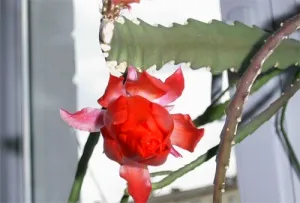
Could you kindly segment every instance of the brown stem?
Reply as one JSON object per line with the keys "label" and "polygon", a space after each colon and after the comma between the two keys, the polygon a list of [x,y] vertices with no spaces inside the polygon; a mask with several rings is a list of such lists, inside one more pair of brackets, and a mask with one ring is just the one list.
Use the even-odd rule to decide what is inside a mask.
{"label": "brown stem", "polygon": [[224,189],[225,183],[225,179],[226,169],[228,168],[231,150],[232,142],[236,134],[238,124],[241,120],[242,113],[243,107],[250,92],[252,86],[257,76],[260,74],[262,66],[265,60],[271,55],[275,48],[279,45],[282,40],[287,38],[288,36],[299,28],[300,24],[300,13],[292,18],[283,23],[280,29],[268,38],[263,46],[252,59],[248,68],[243,75],[238,83],[236,91],[229,105],[226,109],[226,120],[220,136],[221,140],[216,160],[217,162],[214,184],[213,203],[222,203],[222,193]]}

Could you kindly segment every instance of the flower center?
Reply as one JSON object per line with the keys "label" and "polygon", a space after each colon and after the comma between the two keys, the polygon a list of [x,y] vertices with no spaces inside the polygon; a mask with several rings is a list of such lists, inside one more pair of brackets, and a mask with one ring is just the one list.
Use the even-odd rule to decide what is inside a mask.
{"label": "flower center", "polygon": [[155,151],[157,148],[159,144],[159,142],[157,140],[153,139],[149,140],[146,141],[146,146],[144,146],[148,149],[147,150],[151,151]]}
{"label": "flower center", "polygon": [[160,148],[160,143],[157,139],[149,138],[144,138],[143,140],[142,138],[141,145],[141,154],[143,158],[148,158],[154,156],[158,153],[158,149]]}

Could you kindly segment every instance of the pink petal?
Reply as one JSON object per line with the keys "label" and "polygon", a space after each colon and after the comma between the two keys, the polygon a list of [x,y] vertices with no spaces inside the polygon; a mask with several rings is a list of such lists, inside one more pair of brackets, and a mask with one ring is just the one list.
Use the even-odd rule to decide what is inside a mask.
{"label": "pink petal", "polygon": [[165,109],[170,112],[172,109],[173,111],[173,109],[175,105],[168,105],[164,106]]}
{"label": "pink petal", "polygon": [[182,156],[172,145],[170,152],[174,157],[178,158],[182,158]]}
{"label": "pink petal", "polygon": [[151,185],[150,176],[148,169],[146,165],[141,164],[128,160],[126,160],[124,165],[121,166],[120,171],[120,176],[126,180],[128,184],[128,190],[129,194],[133,197],[135,203],[147,203],[147,201],[150,195],[152,187]]}
{"label": "pink petal", "polygon": [[83,108],[83,109],[73,114],[69,112],[62,109],[60,109],[60,113],[61,117],[67,124],[76,129],[91,132],[99,132],[100,130],[104,125],[104,119],[103,119],[105,112],[104,110],[92,108]]}
{"label": "pink petal", "polygon": [[189,115],[178,114],[175,114],[171,115],[174,121],[174,129],[172,133],[170,138],[171,140],[171,144],[175,145],[191,152],[193,152],[196,146],[204,134],[204,130],[203,128],[199,129],[196,128],[193,123]]}
{"label": "pink petal", "polygon": [[124,95],[125,97],[126,93],[123,83],[124,78],[122,77],[116,77],[112,75],[110,75],[109,81],[103,96],[98,99],[98,103],[103,107],[107,107],[109,103],[113,101],[119,97],[119,96]]}
{"label": "pink petal", "polygon": [[179,97],[181,96],[184,89],[184,79],[183,74],[181,68],[178,68],[173,74],[166,79],[165,84],[168,85],[169,89],[168,89],[167,93],[157,100],[158,103],[164,106],[174,101]]}
{"label": "pink petal", "polygon": [[127,91],[131,96],[138,95],[143,97],[151,101],[152,100],[159,98],[166,94],[168,89],[168,86],[166,85],[160,80],[152,76],[145,71],[141,73],[139,78],[135,81],[129,81],[131,80],[126,81],[125,86],[125,87]]}
{"label": "pink petal", "polygon": [[138,80],[138,78],[140,74],[141,73],[139,73],[135,70],[137,69],[132,66],[129,66],[127,69],[127,76],[126,80],[129,80],[134,81]]}

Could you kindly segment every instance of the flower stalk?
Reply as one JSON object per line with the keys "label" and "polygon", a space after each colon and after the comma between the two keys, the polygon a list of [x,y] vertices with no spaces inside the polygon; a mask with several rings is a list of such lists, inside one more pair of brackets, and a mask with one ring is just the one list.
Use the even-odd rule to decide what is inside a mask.
{"label": "flower stalk", "polygon": [[288,36],[299,28],[300,24],[300,16],[299,14],[283,23],[280,29],[268,38],[263,46],[252,59],[250,65],[241,78],[239,82],[235,93],[230,103],[226,110],[226,115],[227,115],[224,126],[221,132],[220,138],[221,138],[220,144],[216,160],[217,162],[214,184],[213,203],[222,203],[222,191],[224,191],[225,179],[226,168],[228,168],[231,150],[232,142],[237,132],[238,123],[241,121],[243,107],[250,92],[253,84],[255,80],[260,73],[265,60],[272,54],[275,48],[279,45],[282,40],[287,38]]}
{"label": "flower stalk", "polygon": [[68,203],[77,203],[77,202],[79,199],[81,189],[84,177],[86,173],[88,165],[89,160],[92,154],[95,147],[99,140],[100,134],[99,132],[94,132],[96,133],[90,133],[88,138],[84,147],[83,153],[78,163],[77,169],[74,182],[69,196]]}

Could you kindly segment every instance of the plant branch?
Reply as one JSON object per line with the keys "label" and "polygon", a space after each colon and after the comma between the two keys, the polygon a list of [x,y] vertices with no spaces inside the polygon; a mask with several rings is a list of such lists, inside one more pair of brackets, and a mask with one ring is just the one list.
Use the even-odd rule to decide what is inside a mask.
{"label": "plant branch", "polygon": [[269,37],[266,42],[253,58],[250,63],[250,65],[243,75],[238,84],[237,89],[234,95],[232,100],[226,110],[226,115],[227,115],[224,126],[221,132],[220,138],[221,138],[220,144],[217,156],[217,163],[214,184],[213,203],[222,203],[222,191],[224,190],[226,169],[228,166],[230,157],[232,141],[233,141],[237,130],[238,124],[241,120],[242,113],[244,104],[251,90],[251,88],[257,77],[260,74],[262,66],[267,58],[271,55],[275,48],[279,45],[282,40],[287,38],[290,34],[297,30],[300,25],[300,15],[297,15],[283,23],[281,28],[274,34]]}
{"label": "plant branch", "polygon": [[285,114],[287,106],[287,104],[285,104],[282,109],[280,119],[280,126],[283,142],[283,143],[287,149],[287,153],[289,160],[295,171],[298,177],[300,178],[300,166],[299,161],[290,142],[286,131],[284,125],[285,118]]}
{"label": "plant branch", "polygon": [[298,77],[296,81],[283,93],[281,97],[274,101],[269,107],[259,114],[251,119],[251,121],[246,124],[245,124],[239,128],[238,133],[237,131],[238,136],[235,137],[235,144],[239,143],[243,140],[249,135],[251,134],[257,129],[264,123],[268,120],[285,105],[288,101],[300,88],[300,77]]}
{"label": "plant branch", "polygon": [[[285,116],[286,110],[288,103],[286,103],[282,108],[280,118],[278,121],[278,125],[277,123],[276,126],[277,132],[280,138],[284,148],[286,148],[286,152],[290,162],[295,172],[299,179],[300,181],[300,163],[289,140],[287,133],[285,129],[284,120],[285,122]],[[298,70],[295,77],[294,76],[294,80],[298,79],[300,76],[300,70]]]}
{"label": "plant branch", "polygon": [[[221,119],[224,115],[226,106],[228,106],[229,102],[229,100],[223,103],[217,103],[220,99],[227,91],[231,89],[232,86],[236,85],[234,82],[232,85],[221,93],[219,97],[210,104],[203,114],[194,119],[193,122],[197,127],[202,126],[213,121]],[[280,73],[284,71],[279,69],[275,68],[274,68],[259,76],[255,82],[252,88],[251,94],[255,93],[257,91],[272,78],[280,74]]]}
{"label": "plant branch", "polygon": [[100,135],[99,131],[94,133],[90,133],[90,134],[88,138],[84,147],[83,153],[78,163],[77,169],[74,182],[69,196],[68,203],[77,203],[77,202],[79,199],[81,189],[84,177],[86,173],[88,165],[89,160],[93,152],[94,148],[98,142]]}

